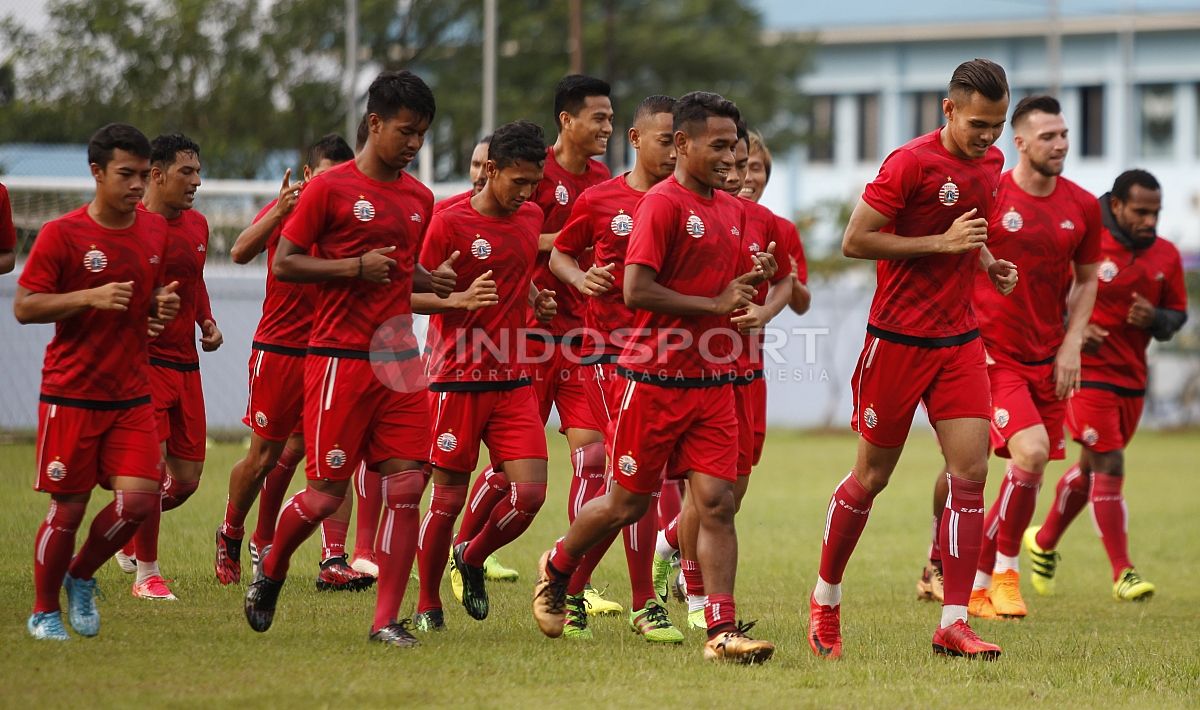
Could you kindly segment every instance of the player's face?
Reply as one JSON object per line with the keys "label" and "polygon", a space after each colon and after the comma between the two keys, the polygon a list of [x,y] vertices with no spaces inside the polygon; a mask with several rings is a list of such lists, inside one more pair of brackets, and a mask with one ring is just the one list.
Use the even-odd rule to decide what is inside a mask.
{"label": "player's face", "polygon": [[196,190],[201,185],[201,164],[197,155],[190,151],[181,151],[176,154],[175,161],[164,172],[155,167],[152,171],[152,178],[164,204],[171,209],[181,211],[193,208]]}
{"label": "player's face", "polygon": [[695,125],[691,128],[696,132],[694,136],[683,130],[675,132],[675,139],[677,159],[688,175],[705,186],[715,190],[723,189],[726,181],[735,168],[736,157],[735,153],[738,141],[736,124],[730,117],[709,117],[703,126]]}
{"label": "player's face", "polygon": [[119,213],[126,214],[133,212],[144,197],[146,186],[150,179],[150,158],[144,158],[118,148],[114,149],[112,157],[103,169],[96,163],[91,164],[91,171],[96,183],[97,196],[107,207]]}
{"label": "player's face", "polygon": [[676,160],[672,126],[673,122],[671,113],[662,112],[643,117],[630,131],[630,141],[637,152],[637,161],[642,168],[657,180],[662,180],[671,175],[675,168]]}
{"label": "player's face", "polygon": [[755,152],[750,155],[747,165],[746,176],[742,187],[741,196],[754,202],[758,202],[761,198],[767,182],[766,163],[762,152]]}
{"label": "player's face", "polygon": [[486,183],[485,188],[489,190],[502,209],[511,213],[516,212],[532,195],[538,183],[542,180],[544,163],[519,160],[502,168],[497,167],[495,161],[487,160],[485,166]]}
{"label": "player's face", "polygon": [[563,134],[567,140],[592,156],[605,154],[607,148],[607,144],[613,130],[613,112],[609,96],[590,96],[585,99],[584,105],[575,116],[565,111],[560,114]]}
{"label": "player's face", "polygon": [[423,144],[425,135],[430,125],[430,120],[404,107],[395,114],[385,119],[375,114],[370,114],[370,134],[374,147],[374,151],[382,162],[392,169],[401,170],[407,167],[416,156]]}
{"label": "player's face", "polygon": [[1117,225],[1126,233],[1137,238],[1150,238],[1155,236],[1158,217],[1161,210],[1161,191],[1148,189],[1139,185],[1133,185],[1130,190],[1129,198],[1123,202],[1115,198],[1111,198],[1110,205]]}
{"label": "player's face", "polygon": [[1034,170],[1048,178],[1061,174],[1069,147],[1066,124],[1062,116],[1038,111],[1034,111],[1025,117],[1015,138],[1015,144],[1023,160],[1027,161]]}
{"label": "player's face", "polygon": [[956,98],[943,98],[943,110],[947,120],[946,131],[962,156],[972,159],[982,158],[1001,135],[1006,119],[1008,107],[1008,96],[996,102],[988,99],[978,92],[957,95]]}
{"label": "player's face", "polygon": [[480,143],[475,146],[470,159],[469,177],[472,183],[472,194],[475,195],[481,191],[486,181],[486,175],[485,166],[487,162],[488,148],[488,144]]}
{"label": "player's face", "polygon": [[749,155],[747,140],[739,140],[735,149],[735,159],[734,168],[729,174],[722,188],[728,193],[736,197],[740,195],[744,185],[748,169]]}

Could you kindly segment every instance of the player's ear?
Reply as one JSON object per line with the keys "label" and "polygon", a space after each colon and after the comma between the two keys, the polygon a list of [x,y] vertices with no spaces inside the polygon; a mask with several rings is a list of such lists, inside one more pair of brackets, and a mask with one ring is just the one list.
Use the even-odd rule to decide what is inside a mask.
{"label": "player's ear", "polygon": [[686,155],[687,151],[687,147],[690,139],[687,133],[682,130],[678,130],[673,133],[673,138],[676,154],[679,157]]}
{"label": "player's ear", "polygon": [[629,142],[636,151],[640,148],[640,132],[634,127],[630,127],[627,132],[627,137]]}
{"label": "player's ear", "polygon": [[313,172],[311,167],[308,164],[304,165],[302,173],[303,177],[303,181],[306,183],[312,178]]}
{"label": "player's ear", "polygon": [[90,171],[94,179],[98,182],[102,181],[105,173],[105,169],[96,163],[90,163],[89,166]]}
{"label": "player's ear", "polygon": [[951,122],[955,107],[954,99],[945,96],[942,101],[942,105],[943,113],[947,120],[947,122]]}
{"label": "player's ear", "polygon": [[484,173],[489,180],[495,178],[499,171],[499,169],[495,161],[489,158],[484,165]]}

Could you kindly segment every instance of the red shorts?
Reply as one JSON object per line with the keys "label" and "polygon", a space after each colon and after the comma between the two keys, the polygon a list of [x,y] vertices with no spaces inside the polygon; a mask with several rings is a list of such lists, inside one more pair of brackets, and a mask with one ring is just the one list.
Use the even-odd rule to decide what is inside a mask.
{"label": "red shorts", "polygon": [[737,436],[738,450],[736,469],[738,476],[749,476],[755,461],[755,430],[757,422],[756,398],[751,381],[733,385],[738,437]]}
{"label": "red shorts", "polygon": [[166,451],[169,456],[190,461],[204,462],[206,452],[206,419],[200,369],[183,370],[156,364],[152,362],[148,371],[157,423],[159,441],[166,441]]}
{"label": "red shorts", "polygon": [[[306,423],[306,472],[309,479],[349,480],[363,461],[373,471],[380,462],[393,459],[422,462],[428,450],[429,416],[427,390],[399,391],[387,386],[378,378],[371,362],[363,359],[309,354],[305,362],[304,419]],[[416,357],[397,364],[413,368],[415,377],[420,375],[421,363]]]}
{"label": "red shorts", "polygon": [[157,481],[161,479],[159,442],[156,436],[154,407],[149,403],[118,410],[98,410],[41,402],[39,408],[36,490],[54,494],[76,494],[89,492],[97,485],[109,488],[109,479],[115,476],[127,476]]}
{"label": "red shorts", "polygon": [[752,460],[752,465],[757,466],[761,459],[765,442],[767,418],[766,412],[767,398],[767,386],[765,378],[760,377],[749,383],[752,411],[755,417],[753,426],[754,444]]}
{"label": "red shorts", "polygon": [[991,419],[989,384],[982,340],[976,338],[964,344],[945,347],[923,347],[893,342],[868,334],[852,379],[854,406],[851,427],[872,445],[893,449],[905,443],[918,402],[925,404],[931,424],[945,419],[967,418]]}
{"label": "red shorts", "polygon": [[293,433],[302,433],[303,417],[305,354],[288,354],[254,348],[251,352],[249,363],[249,394],[246,414],[242,421],[257,435],[263,439],[274,442],[286,441]]}
{"label": "red shorts", "polygon": [[661,490],[664,466],[673,476],[693,471],[732,482],[736,480],[738,451],[736,434],[739,430],[732,384],[709,387],[687,388],[666,387],[622,378],[626,384],[614,430],[612,450],[614,456],[613,477],[619,485],[634,493],[651,494]]}
{"label": "red shorts", "polygon": [[[533,362],[528,367],[543,424],[548,421],[552,405],[557,409],[560,422],[560,433],[572,428],[602,431],[602,421],[598,422],[594,416],[587,392],[589,380],[594,380],[593,368],[581,365],[577,347],[569,348],[558,342],[550,344],[531,338],[525,342]],[[553,348],[553,354],[546,354],[546,348]]]}
{"label": "red shorts", "polygon": [[588,377],[584,387],[594,421],[599,422],[606,441],[610,440],[626,381],[617,374],[614,361],[583,366]]}
{"label": "red shorts", "polygon": [[1085,387],[1068,399],[1066,420],[1073,439],[1091,451],[1105,453],[1124,449],[1134,436],[1144,405],[1144,396],[1126,396],[1104,389]]}
{"label": "red shorts", "polygon": [[487,445],[492,466],[497,467],[507,461],[526,459],[547,459],[547,448],[544,424],[539,418],[537,403],[531,386],[522,386],[511,390],[463,392],[429,392],[433,413],[431,438],[425,459],[435,466],[453,471],[470,473],[475,470],[479,456],[480,442]]}
{"label": "red shorts", "polygon": [[1049,436],[1051,461],[1065,459],[1064,423],[1067,401],[1058,399],[1055,393],[1054,363],[1027,365],[1002,357],[988,367],[992,402],[991,444],[997,456],[1011,458],[1007,445],[1008,440],[1018,432],[1034,426],[1044,426]]}

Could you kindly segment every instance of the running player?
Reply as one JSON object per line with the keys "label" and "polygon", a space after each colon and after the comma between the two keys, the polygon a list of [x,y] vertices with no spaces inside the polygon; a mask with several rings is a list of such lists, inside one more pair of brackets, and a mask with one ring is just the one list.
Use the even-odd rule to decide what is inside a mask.
{"label": "running player", "polygon": [[[789,307],[800,316],[806,313],[811,305],[811,294],[807,284],[808,271],[802,243],[795,224],[792,220],[776,215],[778,227],[784,243],[794,245],[795,251],[790,255],[793,280]],[[757,131],[751,131],[749,135],[750,141],[750,150],[746,176],[740,196],[756,203],[760,202],[771,175],[773,161],[772,155],[761,134]]]}
{"label": "running player", "polygon": [[572,574],[601,541],[644,515],[653,493],[661,487],[664,472],[689,478],[691,494],[701,511],[698,553],[710,591],[707,610],[709,638],[703,652],[707,659],[758,663],[772,656],[774,645],[745,636],[748,626],[737,622],[733,590],[737,556],[734,510],[737,447],[727,434],[737,426],[733,396],[733,340],[728,333],[728,315],[750,304],[757,283],[773,275],[776,266],[769,250],[754,256],[755,269],[738,276],[743,206],[720,189],[733,165],[740,115],[735,105],[715,94],[694,91],[679,99],[672,110],[677,163],[673,176],[653,187],[637,205],[628,248],[623,289],[626,304],[638,311],[616,371],[627,381],[612,440],[615,486],[583,506],[566,536],[541,556],[533,606],[533,615],[545,636],[562,636],[568,596],[582,591]]}
{"label": "running player", "polygon": [[1147,382],[1146,350],[1152,339],[1167,342],[1183,325],[1187,317],[1187,298],[1180,255],[1174,244],[1155,235],[1162,195],[1159,182],[1145,170],[1128,170],[1117,177],[1111,191],[1099,198],[1103,227],[1096,304],[1084,333],[1080,389],[1068,402],[1066,419],[1073,438],[1083,446],[1079,461],[1058,482],[1054,503],[1042,525],[1028,529],[1022,539],[1032,558],[1032,582],[1037,593],[1053,595],[1058,556],[1056,549],[1063,532],[1090,500],[1094,521],[1112,568],[1114,600],[1137,601],[1151,598],[1156,586],[1139,576],[1128,552],[1127,510],[1123,494],[1124,452],[1136,430],[1142,410]]}
{"label": "running player", "polygon": [[415,554],[420,498],[425,483],[420,460],[425,456],[428,432],[428,398],[419,376],[416,344],[411,329],[411,293],[434,290],[448,297],[455,281],[450,258],[432,275],[413,261],[432,212],[432,192],[403,171],[420,149],[435,112],[433,93],[419,77],[406,71],[380,73],[368,89],[369,135],[364,150],[354,160],[330,169],[307,184],[290,219],[286,220],[271,268],[283,280],[316,283],[317,299],[305,367],[304,419],[308,486],[284,504],[271,553],[263,560],[263,577],[248,588],[243,609],[251,628],[262,633],[270,627],[292,554],[325,518],[338,509],[360,461],[381,473],[386,510],[378,553],[380,572],[371,640],[399,647],[415,646],[417,641],[397,617]]}
{"label": "running player", "polygon": [[16,257],[15,251],[16,247],[16,233],[12,215],[10,200],[8,191],[4,184],[0,182],[0,274],[10,273],[15,267]]}
{"label": "running player", "polygon": [[947,125],[908,143],[890,154],[853,211],[844,236],[843,251],[850,258],[876,259],[879,280],[868,323],[866,341],[853,377],[854,407],[853,427],[860,435],[856,464],[835,490],[829,505],[817,584],[810,599],[809,644],[818,657],[837,658],[841,655],[840,609],[842,576],[875,498],[884,489],[897,463],[919,401],[924,401],[949,465],[950,493],[940,532],[945,558],[946,590],[941,622],[932,639],[935,653],[994,659],[1001,647],[982,641],[967,624],[967,606],[982,535],[990,408],[987,371],[971,298],[976,269],[984,266],[997,287],[1011,290],[1017,276],[1013,264],[993,259],[986,249],[987,221],[999,182],[1004,157],[994,145],[1004,126],[1009,97],[1005,70],[989,60],[975,59],[957,66],[942,104]]}
{"label": "running player", "polygon": [[[44,225],[18,281],[13,312],[20,323],[55,323],[55,336],[47,347],[40,394],[36,489],[51,495],[49,510],[36,535],[34,562],[35,603],[26,628],[35,639],[69,640],[61,618],[60,589],[67,590],[69,624],[81,636],[97,636],[100,625],[94,572],[130,539],[139,524],[160,506],[160,459],[149,375],[147,317],[169,322],[180,310],[176,282],[164,286],[167,225],[162,216],[137,210],[150,177],[150,143],[140,131],[126,124],[109,124],[93,134],[88,144],[88,159],[97,190],[92,202]],[[114,491],[114,501],[96,514],[84,545],[72,559],[76,536],[92,491],[98,484]]]}

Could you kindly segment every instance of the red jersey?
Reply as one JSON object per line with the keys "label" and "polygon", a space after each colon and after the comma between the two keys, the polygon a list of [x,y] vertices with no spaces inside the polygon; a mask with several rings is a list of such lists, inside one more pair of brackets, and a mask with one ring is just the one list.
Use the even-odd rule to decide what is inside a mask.
{"label": "red jersey", "polygon": [[[306,348],[311,333],[314,305],[318,295],[314,284],[284,282],[275,277],[271,268],[278,245],[282,227],[282,223],[272,231],[266,243],[267,265],[266,286],[261,318],[253,338],[253,343],[302,350]],[[252,222],[257,223],[273,209],[278,200],[272,200],[256,216]]]}
{"label": "red jersey", "polygon": [[431,316],[429,326],[429,352],[426,369],[432,391],[506,389],[529,382],[519,354],[525,351],[522,333],[525,324],[529,287],[537,254],[543,216],[536,205],[526,202],[510,217],[498,218],[481,215],[468,200],[462,200],[434,215],[421,252],[420,263],[432,270],[457,250],[462,253],[455,265],[457,276],[456,290],[465,290],[478,277],[491,269],[500,301],[496,304],[473,311],[456,310]]}
{"label": "red jersey", "polygon": [[[775,253],[780,266],[770,282],[759,283],[753,301],[757,306],[765,304],[770,286],[787,278],[790,274],[787,264],[790,260],[788,250],[792,246],[779,232],[779,223],[775,215],[766,207],[744,198],[739,198],[745,212],[740,254],[737,270],[738,275],[754,269],[753,255],[765,250],[772,241],[776,243]],[[739,335],[741,343],[735,365],[739,374],[745,376],[761,371],[763,362],[761,348],[763,337],[762,332],[754,335]]]}
{"label": "red jersey", "polygon": [[1098,291],[1091,322],[1110,332],[1096,352],[1082,352],[1082,381],[1096,382],[1133,390],[1145,390],[1147,381],[1146,350],[1152,337],[1150,331],[1125,323],[1135,292],[1147,299],[1154,307],[1187,311],[1187,296],[1180,254],[1175,245],[1160,236],[1146,249],[1132,251],[1114,238],[1107,228],[1101,234],[1101,256],[1098,271]]}
{"label": "red jersey", "polygon": [[[672,176],[649,190],[635,208],[633,231],[630,235],[626,263],[646,265],[657,272],[656,282],[681,294],[716,298],[736,276],[742,263],[742,235],[744,212],[741,200],[718,190],[707,200],[684,187]],[[731,381],[734,370],[734,332],[727,315],[680,316],[637,310],[632,330],[622,334],[625,346],[617,363],[628,376],[665,385],[717,384]]]}
{"label": "red jersey", "polygon": [[434,206],[433,210],[434,214],[470,198],[474,195],[474,189],[469,189],[465,191],[451,196],[437,202]]}
{"label": "red jersey", "polygon": [[389,270],[389,283],[378,284],[355,278],[326,281],[315,285],[317,297],[309,346],[326,351],[318,354],[368,353],[377,330],[394,317],[401,349],[416,348],[411,333],[411,307],[412,279],[417,253],[432,212],[433,193],[411,175],[403,173],[394,181],[378,181],[364,175],[352,160],[317,175],[306,186],[295,209],[283,227],[282,236],[305,251],[324,259],[358,258],[370,250],[394,246],[396,250],[386,255],[396,262]]}
{"label": "red jersey", "polygon": [[[613,343],[612,332],[618,329],[630,327],[634,320],[634,312],[624,304],[623,285],[626,253],[634,222],[633,216],[636,206],[645,193],[637,191],[628,185],[624,174],[586,190],[576,201],[569,220],[562,228],[555,242],[555,247],[561,252],[580,260],[588,260],[599,266],[613,264],[614,285],[607,293],[591,298],[583,297],[585,306],[584,317],[587,328],[596,332],[604,343],[601,354],[614,356],[620,353],[621,348]],[[593,249],[591,259],[586,255]]]}
{"label": "red jersey", "polygon": [[[898,148],[886,158],[875,180],[866,186],[861,199],[890,220],[882,231],[912,237],[942,234],[964,213],[976,208],[975,218],[991,215],[1003,163],[1003,154],[993,145],[981,159],[971,160],[954,156],[941,144],[939,128]],[[971,297],[980,253],[974,250],[958,255],[931,255],[910,259],[877,261],[877,287],[869,315],[869,332],[879,337],[901,336],[900,340],[969,337],[978,328]]]}
{"label": "red jersey", "polygon": [[[544,217],[541,233],[553,233],[561,230],[570,216],[575,202],[586,189],[610,179],[611,175],[604,163],[589,158],[583,174],[570,173],[557,162],[553,145],[547,149],[543,178],[536,187],[531,200],[542,210]],[[528,317],[529,327],[545,329],[555,336],[561,336],[574,329],[583,328],[586,304],[583,296],[560,282],[549,269],[549,252],[540,252],[533,280],[538,289],[548,289],[556,291],[557,314],[548,325],[537,321],[531,311]],[[582,268],[589,268],[592,262],[586,255],[580,263]]]}
{"label": "red jersey", "polygon": [[[177,316],[166,324],[162,333],[150,340],[149,352],[150,358],[177,364],[198,365],[199,360],[196,345],[196,326],[207,320],[213,320],[208,292],[203,278],[209,235],[208,222],[202,214],[193,209],[182,211],[178,217],[168,220],[165,262],[165,283],[179,282],[176,292],[180,297],[180,310]],[[140,203],[137,209],[148,212]]]}
{"label": "red jersey", "polygon": [[86,205],[46,224],[37,238],[18,283],[33,293],[67,293],[90,289],[116,282],[133,282],[133,294],[126,311],[86,309],[55,324],[55,335],[46,349],[41,390],[42,401],[90,408],[113,408],[115,404],[130,406],[149,402],[147,318],[151,311],[154,289],[165,283],[166,221],[159,215],[139,211],[131,227],[117,230],[102,227],[89,216]]}
{"label": "red jersey", "polygon": [[1053,192],[1045,197],[1030,195],[1018,186],[1009,170],[1002,177],[994,209],[989,218],[988,248],[997,259],[1005,259],[1018,265],[1020,281],[1010,296],[1003,296],[996,290],[986,272],[977,269],[975,280],[974,305],[986,347],[1023,363],[1052,361],[1065,336],[1064,325],[1066,302],[1074,280],[1072,264],[1090,264],[1099,260],[1101,220],[1097,198],[1069,180],[1059,177]]}
{"label": "red jersey", "polygon": [[0,182],[0,251],[14,251],[16,244],[16,233],[13,220],[9,195],[6,187]]}
{"label": "red jersey", "polygon": [[[783,242],[777,245],[776,256],[781,268],[786,269],[794,268],[799,281],[806,284],[808,275],[806,259],[798,229],[793,221],[780,216],[775,216],[777,223],[777,235]],[[789,258],[789,262],[784,262],[784,254]]]}

